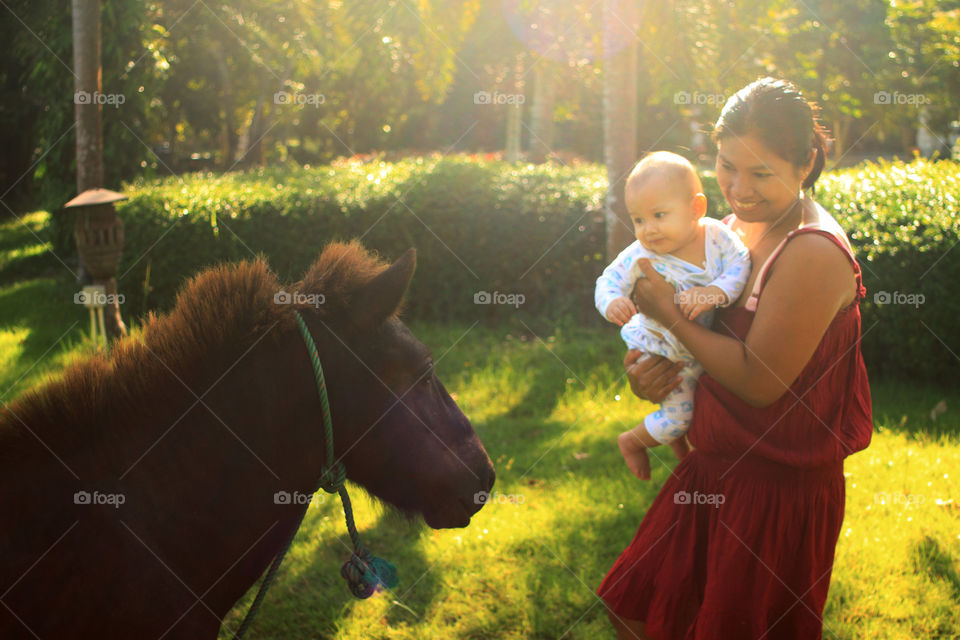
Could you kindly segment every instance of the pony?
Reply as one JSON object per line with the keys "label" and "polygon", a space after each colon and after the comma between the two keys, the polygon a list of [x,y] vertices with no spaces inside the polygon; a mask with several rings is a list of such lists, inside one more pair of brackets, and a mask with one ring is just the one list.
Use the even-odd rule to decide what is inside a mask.
{"label": "pony", "polygon": [[434,528],[466,527],[495,481],[493,466],[472,426],[435,374],[432,355],[397,316],[417,262],[412,248],[390,266],[353,241],[328,245],[299,282],[283,288],[264,259],[220,265],[196,275],[182,288],[170,313],[146,317],[141,339],[123,339],[109,351],[71,364],[60,376],[22,395],[0,412],[0,554],[0,638],[216,638],[223,619],[292,535],[307,505],[301,498],[315,491],[325,452],[320,400],[311,362],[293,312],[300,313],[316,345],[326,378],[335,454],[351,480],[379,499]]}

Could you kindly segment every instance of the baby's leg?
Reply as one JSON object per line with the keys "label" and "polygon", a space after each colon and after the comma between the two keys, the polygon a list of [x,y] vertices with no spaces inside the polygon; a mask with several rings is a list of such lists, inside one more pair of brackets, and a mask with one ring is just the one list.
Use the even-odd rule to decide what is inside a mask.
{"label": "baby's leg", "polygon": [[[665,432],[685,434],[692,414],[692,400],[697,378],[702,370],[698,363],[690,362],[679,372],[682,379],[681,385],[662,403],[660,408],[632,429],[622,432],[618,438],[618,445],[625,462],[633,474],[644,481],[650,479],[650,464],[647,450],[662,443],[667,444],[681,436],[669,437]],[[685,360],[672,343],[665,335],[644,325],[640,316],[635,316],[621,330],[621,334],[627,344],[628,348],[641,350],[647,353],[662,355],[677,361]],[[685,407],[688,415],[683,425],[679,426],[669,416],[674,416]],[[678,399],[671,403],[673,397]]]}
{"label": "baby's leg", "polygon": [[651,474],[648,450],[661,444],[669,444],[684,436],[688,430],[693,408],[693,397],[698,377],[703,369],[694,363],[685,367],[680,374],[682,381],[679,387],[666,398],[658,410],[648,416],[632,429],[621,433],[618,439],[618,445],[625,462],[633,474],[644,481],[650,479]]}
{"label": "baby's leg", "polygon": [[646,417],[643,424],[650,437],[658,443],[668,444],[682,437],[687,433],[693,413],[693,399],[697,384],[697,379],[704,369],[697,363],[689,363],[680,371],[681,382],[679,386],[665,398],[659,409]]}
{"label": "baby's leg", "polygon": [[618,437],[618,446],[626,464],[632,473],[637,477],[644,480],[650,479],[650,464],[647,449],[658,446],[660,443],[652,438],[648,432],[643,421],[632,429],[622,432]]}

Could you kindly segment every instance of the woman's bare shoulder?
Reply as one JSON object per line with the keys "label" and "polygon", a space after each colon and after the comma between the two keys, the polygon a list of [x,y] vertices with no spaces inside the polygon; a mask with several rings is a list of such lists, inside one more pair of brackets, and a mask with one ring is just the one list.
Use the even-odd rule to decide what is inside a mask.
{"label": "woman's bare shoulder", "polygon": [[808,210],[805,210],[803,226],[821,229],[830,233],[835,237],[853,253],[853,249],[845,230],[831,213],[820,204],[812,200],[808,200],[809,205]]}
{"label": "woman's bare shoulder", "polygon": [[[832,265],[838,267],[842,267],[849,271],[849,258],[842,248],[833,240],[823,233],[806,232],[797,234],[788,241],[784,247],[781,255],[777,260],[801,260],[824,266]],[[836,239],[842,243],[841,238]],[[827,233],[831,233],[823,229]]]}
{"label": "woman's bare shoulder", "polygon": [[837,243],[820,233],[803,233],[791,238],[776,261],[768,286],[772,288],[786,287],[798,291],[807,291],[816,295],[825,295],[830,298],[836,298],[838,304],[847,302],[855,293],[855,283],[849,257]]}

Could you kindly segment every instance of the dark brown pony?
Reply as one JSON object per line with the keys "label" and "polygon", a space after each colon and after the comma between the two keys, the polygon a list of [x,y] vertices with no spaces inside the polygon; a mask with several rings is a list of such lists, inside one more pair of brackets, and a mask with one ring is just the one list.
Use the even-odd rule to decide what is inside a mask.
{"label": "dark brown pony", "polygon": [[483,502],[474,495],[492,488],[495,470],[470,424],[433,373],[432,356],[395,315],[416,265],[412,250],[388,267],[354,243],[329,245],[301,281],[284,291],[263,260],[222,266],[201,273],[184,287],[171,314],[147,320],[142,340],[118,342],[108,357],[98,356],[70,366],[60,378],[24,395],[0,414],[0,638],[210,638],[216,638],[222,618],[263,572],[307,507],[302,500],[316,488],[323,455],[320,403],[311,364],[292,311],[300,310],[316,342],[327,379],[336,451],[351,479],[376,496],[410,514],[422,514],[430,527],[464,527]]}

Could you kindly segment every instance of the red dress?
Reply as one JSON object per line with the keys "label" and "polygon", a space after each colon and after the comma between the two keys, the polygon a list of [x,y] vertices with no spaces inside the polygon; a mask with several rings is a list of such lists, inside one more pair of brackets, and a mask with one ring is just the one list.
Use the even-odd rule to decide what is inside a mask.
{"label": "red dress", "polygon": [[[859,344],[861,333],[859,302],[864,294],[859,265],[843,241],[823,229],[803,227],[790,233],[768,260],[756,281],[753,302],[758,301],[769,268],[790,238],[803,233],[821,233],[835,242],[849,257],[858,286],[855,300],[836,315],[814,353],[791,388],[770,407],[753,408],[705,373],[699,379],[688,437],[696,449],[679,463],[653,502],[630,545],[622,552],[597,591],[615,613],[625,618],[645,621],[648,636],[656,640],[807,640],[821,637],[822,613],[828,591],[835,549],[843,518],[845,497],[843,458],[868,446],[872,431],[871,394]],[[713,329],[744,341],[753,319],[754,304],[720,311]]]}

